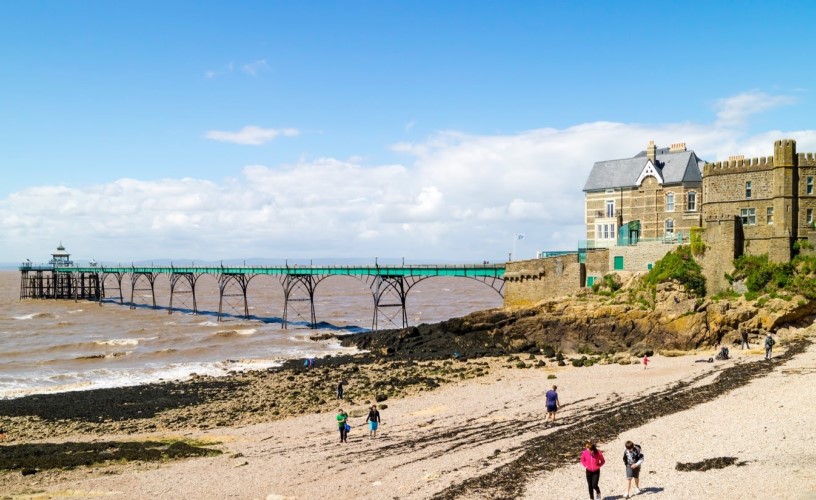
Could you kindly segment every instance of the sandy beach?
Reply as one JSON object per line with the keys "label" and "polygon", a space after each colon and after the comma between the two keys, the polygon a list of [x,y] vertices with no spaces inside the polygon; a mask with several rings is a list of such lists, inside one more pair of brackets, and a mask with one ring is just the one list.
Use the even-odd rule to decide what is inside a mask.
{"label": "sandy beach", "polygon": [[[32,442],[65,443],[183,438],[203,441],[222,453],[217,456],[155,462],[133,462],[39,471],[28,476],[14,470],[0,474],[0,489],[10,498],[229,498],[252,499],[310,498],[588,498],[584,474],[577,461],[584,438],[597,439],[608,460],[600,478],[604,498],[623,498],[625,479],[622,460],[623,442],[630,439],[642,445],[645,455],[640,496],[669,499],[718,498],[816,498],[816,454],[813,450],[816,419],[811,407],[816,391],[816,345],[791,339],[810,335],[811,328],[791,331],[782,342],[798,353],[782,354],[786,346],[776,349],[774,362],[765,363],[759,350],[735,352],[733,361],[698,363],[714,354],[710,351],[675,357],[654,356],[647,370],[641,364],[519,368],[506,358],[486,358],[463,363],[491,363],[487,374],[385,402],[379,436],[371,440],[364,424],[366,401],[336,404],[351,413],[349,443],[340,444],[332,410],[247,425],[154,432],[101,434],[78,433]],[[563,407],[554,426],[545,424],[544,392],[556,383]],[[694,463],[722,457],[735,457],[734,465],[706,471],[680,472],[677,463]],[[7,438],[6,447],[24,444]]]}

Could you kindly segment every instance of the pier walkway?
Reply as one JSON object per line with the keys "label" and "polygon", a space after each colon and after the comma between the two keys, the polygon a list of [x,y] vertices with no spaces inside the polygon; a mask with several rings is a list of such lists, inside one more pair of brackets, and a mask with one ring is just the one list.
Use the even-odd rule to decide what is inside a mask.
{"label": "pier walkway", "polygon": [[156,307],[155,280],[160,275],[168,275],[170,284],[169,313],[174,312],[174,299],[182,295],[191,300],[192,313],[198,313],[195,284],[202,275],[212,275],[217,279],[219,291],[218,319],[222,320],[227,302],[236,301],[243,317],[249,317],[247,291],[253,277],[264,275],[276,275],[284,291],[283,328],[287,327],[290,310],[294,303],[308,303],[309,324],[313,327],[317,324],[314,302],[317,287],[325,279],[332,276],[350,276],[361,280],[370,288],[374,302],[373,329],[383,322],[399,327],[408,327],[406,300],[410,289],[419,282],[432,277],[462,277],[481,281],[503,295],[505,264],[449,265],[348,266],[302,266],[296,265],[274,266],[135,266],[84,266],[55,262],[49,265],[33,265],[27,262],[20,266],[21,278],[20,298],[104,300],[107,290],[118,289],[120,303],[124,304],[123,282],[130,290],[130,307],[136,307],[134,299],[136,293],[152,297],[152,307]]}

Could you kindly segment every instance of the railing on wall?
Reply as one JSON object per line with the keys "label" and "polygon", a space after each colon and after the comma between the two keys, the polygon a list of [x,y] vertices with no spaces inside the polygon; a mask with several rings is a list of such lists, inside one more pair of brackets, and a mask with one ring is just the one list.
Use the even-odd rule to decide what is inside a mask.
{"label": "railing on wall", "polygon": [[632,246],[641,243],[652,243],[657,242],[665,244],[680,245],[690,243],[690,234],[688,233],[676,232],[674,233],[667,234],[660,238],[644,238],[640,237],[636,238],[630,238],[626,236],[620,236],[617,240],[617,246]]}

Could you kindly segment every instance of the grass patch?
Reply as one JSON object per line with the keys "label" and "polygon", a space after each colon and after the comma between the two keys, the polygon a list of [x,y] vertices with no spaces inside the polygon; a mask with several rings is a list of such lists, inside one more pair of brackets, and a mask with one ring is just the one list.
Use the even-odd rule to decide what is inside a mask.
{"label": "grass patch", "polygon": [[657,352],[662,356],[667,357],[679,357],[689,355],[695,353],[693,351],[673,350],[662,350]]}

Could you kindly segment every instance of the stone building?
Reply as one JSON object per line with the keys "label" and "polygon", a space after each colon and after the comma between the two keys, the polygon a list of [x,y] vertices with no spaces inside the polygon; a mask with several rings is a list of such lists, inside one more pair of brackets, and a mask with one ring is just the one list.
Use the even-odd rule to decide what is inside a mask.
{"label": "stone building", "polygon": [[[736,246],[736,254],[758,255],[767,253],[770,259],[777,262],[787,262],[792,258],[794,242],[807,239],[814,226],[814,219],[816,212],[816,153],[796,153],[796,142],[790,138],[774,142],[773,156],[747,159],[742,156],[732,156],[726,161],[705,164],[703,172],[703,186],[704,200],[702,208],[708,246]],[[734,241],[726,242],[722,229],[717,231],[717,238],[708,235],[709,228],[735,218]],[[728,248],[729,255],[733,252]]]}
{"label": "stone building", "polygon": [[701,225],[702,180],[701,171],[703,163],[694,152],[686,149],[685,143],[674,144],[669,148],[658,148],[651,140],[646,149],[631,158],[596,162],[585,184],[585,218],[587,247],[610,247],[636,244],[640,241],[657,241],[674,242],[687,240],[690,228]]}
{"label": "stone building", "polygon": [[544,258],[507,262],[505,276],[505,292],[504,305],[509,306],[529,306],[545,299],[555,298],[575,293],[592,282],[596,281],[609,272],[609,264],[608,249],[596,249],[583,252],[571,252]]}

